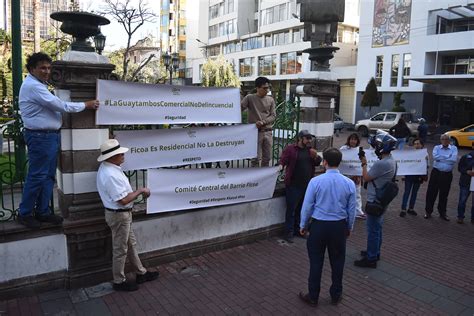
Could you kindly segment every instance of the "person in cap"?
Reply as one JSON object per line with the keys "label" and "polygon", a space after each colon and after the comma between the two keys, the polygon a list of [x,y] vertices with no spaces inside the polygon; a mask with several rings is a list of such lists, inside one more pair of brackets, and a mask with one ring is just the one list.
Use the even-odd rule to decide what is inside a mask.
{"label": "person in cap", "polygon": [[262,167],[270,166],[269,165],[271,159],[273,139],[272,127],[276,117],[276,107],[274,99],[268,94],[270,90],[270,80],[265,77],[259,77],[255,79],[256,94],[249,94],[242,99],[241,104],[241,110],[243,111],[248,110],[248,123],[254,123],[258,129],[258,137],[257,158],[252,159],[251,162],[252,167],[258,167],[260,161]]}
{"label": "person in cap", "polygon": [[[160,273],[148,271],[144,268],[139,258],[136,247],[137,243],[132,227],[132,212],[133,202],[138,196],[143,195],[146,199],[150,194],[150,190],[145,187],[133,191],[128,179],[123,172],[120,166],[124,161],[124,155],[129,149],[121,146],[118,141],[114,139],[110,139],[100,146],[101,154],[97,160],[101,163],[97,175],[97,185],[98,191],[105,208],[105,219],[112,232],[113,256],[112,271],[113,269],[113,288],[118,291],[133,291],[138,289],[137,284],[156,279]],[[127,254],[133,268],[136,273],[136,282],[127,281],[124,271]]]}
{"label": "person in cap", "polygon": [[353,228],[356,212],[356,187],[353,181],[339,172],[338,167],[342,159],[342,153],[336,148],[328,148],[323,153],[323,166],[327,169],[325,173],[313,178],[309,183],[305,195],[301,213],[300,228],[300,234],[305,235],[308,231],[307,248],[310,265],[310,270],[308,280],[308,293],[299,292],[299,298],[304,302],[312,306],[317,306],[319,297],[321,278],[326,250],[328,250],[331,272],[332,283],[329,291],[332,304],[337,305],[342,297],[343,283],[343,273],[345,261],[346,240]]}
{"label": "person in cap", "polygon": [[[397,145],[397,139],[385,131],[377,130],[376,134],[368,139],[369,144],[373,147],[379,160],[375,162],[369,170],[367,170],[367,159],[364,154],[359,156],[361,163],[363,180],[367,183],[367,203],[377,201],[376,192],[376,188],[383,188],[386,183],[394,179],[396,172],[396,162],[391,155],[391,151],[395,150]],[[383,215],[376,216],[369,213],[366,203],[366,212],[367,216],[366,220],[367,234],[367,249],[360,252],[362,259],[354,261],[355,266],[367,268],[377,268],[377,262],[380,258],[380,254],[382,242],[382,233]]]}
{"label": "person in cap", "polygon": [[298,134],[296,143],[289,145],[283,150],[279,163],[281,169],[285,168],[285,180],[286,201],[285,238],[287,242],[293,243],[293,236],[298,234],[299,228],[300,212],[302,203],[308,183],[314,175],[315,167],[321,163],[321,159],[318,155],[315,149],[311,148],[311,144],[314,136],[306,130],[302,130]]}
{"label": "person in cap", "polygon": [[29,228],[40,228],[42,221],[58,225],[63,222],[63,218],[54,214],[49,205],[52,197],[56,173],[57,160],[60,143],[60,129],[62,125],[62,114],[80,112],[86,109],[96,110],[99,105],[99,100],[92,100],[84,102],[66,102],[58,98],[48,90],[48,81],[50,77],[52,60],[47,54],[39,52],[31,54],[27,59],[26,67],[29,73],[22,83],[19,94],[19,106],[24,127],[23,134],[28,150],[28,169],[23,190],[22,199],[19,207],[18,222]]}

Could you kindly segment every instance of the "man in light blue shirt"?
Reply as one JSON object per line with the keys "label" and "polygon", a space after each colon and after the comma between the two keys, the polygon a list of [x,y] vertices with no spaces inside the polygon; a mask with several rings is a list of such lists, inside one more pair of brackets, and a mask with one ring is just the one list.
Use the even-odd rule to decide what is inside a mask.
{"label": "man in light blue shirt", "polygon": [[433,168],[431,172],[426,195],[426,202],[424,219],[428,219],[431,218],[433,212],[434,204],[439,193],[438,207],[439,217],[445,221],[449,221],[447,214],[447,201],[453,176],[452,171],[457,160],[458,151],[456,146],[450,144],[450,140],[449,135],[443,134],[440,138],[441,144],[434,147],[432,152],[433,162]]}
{"label": "man in light blue shirt", "polygon": [[30,228],[39,228],[42,222],[57,224],[62,223],[62,217],[55,215],[49,208],[49,201],[51,200],[55,178],[60,137],[59,130],[62,124],[62,113],[68,113],[79,112],[85,109],[97,109],[99,102],[95,100],[84,102],[64,102],[52,94],[47,88],[47,82],[50,76],[52,59],[44,53],[35,53],[28,57],[26,66],[29,72],[20,89],[19,98],[19,106],[24,126],[23,132],[28,151],[28,172],[23,190],[22,200],[19,207],[18,222]]}
{"label": "man in light blue shirt", "polygon": [[308,281],[309,292],[305,294],[299,293],[300,299],[312,306],[316,306],[319,298],[321,276],[324,262],[324,256],[327,247],[332,271],[332,284],[330,290],[331,302],[335,305],[340,301],[342,294],[342,286],[343,272],[345,260],[346,240],[353,228],[356,211],[356,190],[354,182],[350,179],[339,173],[338,167],[342,159],[342,154],[337,148],[329,148],[323,152],[323,163],[326,173],[314,178],[310,182],[306,191],[301,213],[300,232],[302,236],[309,232],[307,246],[310,263],[310,271]]}

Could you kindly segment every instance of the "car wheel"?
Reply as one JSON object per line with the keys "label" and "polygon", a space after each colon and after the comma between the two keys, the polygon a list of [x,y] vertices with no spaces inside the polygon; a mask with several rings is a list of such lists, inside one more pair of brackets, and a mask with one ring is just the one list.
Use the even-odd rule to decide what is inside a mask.
{"label": "car wheel", "polygon": [[457,147],[459,147],[459,144],[456,138],[452,137],[451,138],[451,143]]}
{"label": "car wheel", "polygon": [[367,137],[369,133],[368,128],[365,126],[360,126],[358,129],[359,134],[362,136]]}

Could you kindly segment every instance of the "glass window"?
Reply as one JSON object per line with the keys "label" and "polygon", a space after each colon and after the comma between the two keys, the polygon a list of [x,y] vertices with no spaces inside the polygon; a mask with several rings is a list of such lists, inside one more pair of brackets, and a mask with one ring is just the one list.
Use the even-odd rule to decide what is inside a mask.
{"label": "glass window", "polygon": [[218,45],[214,46],[209,47],[209,55],[212,56],[216,56],[220,54],[220,46]]}
{"label": "glass window", "polygon": [[390,86],[397,86],[398,84],[399,63],[399,56],[400,55],[396,54],[392,56],[391,75]]}
{"label": "glass window", "polygon": [[397,116],[397,114],[389,113],[387,115],[386,113],[385,121],[395,121],[395,120]]}
{"label": "glass window", "polygon": [[376,59],[376,66],[375,81],[377,86],[381,86],[382,81],[383,69],[383,56],[377,56]]}
{"label": "glass window", "polygon": [[411,68],[411,54],[404,54],[403,57],[403,73],[402,86],[407,87],[405,86],[409,86],[409,81],[406,77],[410,76]]}
{"label": "glass window", "polygon": [[265,47],[271,47],[272,45],[272,36],[270,35],[265,35]]}
{"label": "glass window", "polygon": [[297,54],[296,52],[292,52],[288,53],[285,53],[281,54],[280,61],[280,70],[281,74],[294,74],[299,73],[301,72],[302,64],[302,58],[301,54]]}
{"label": "glass window", "polygon": [[260,56],[258,60],[258,71],[259,75],[276,75],[276,55],[274,54],[272,55]]}
{"label": "glass window", "polygon": [[252,66],[253,62],[253,58],[249,57],[249,58],[240,59],[239,62],[239,73],[241,77],[245,77],[252,76],[253,74],[253,68]]}
{"label": "glass window", "polygon": [[383,121],[385,114],[383,113],[381,114],[379,114],[371,118],[371,121]]}
{"label": "glass window", "polygon": [[294,43],[302,41],[303,33],[303,29],[296,29],[294,30],[293,31],[293,41]]}

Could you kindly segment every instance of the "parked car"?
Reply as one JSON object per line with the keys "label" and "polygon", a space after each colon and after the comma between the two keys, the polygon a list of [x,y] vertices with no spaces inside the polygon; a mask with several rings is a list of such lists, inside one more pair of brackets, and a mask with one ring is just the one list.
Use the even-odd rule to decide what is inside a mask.
{"label": "parked car", "polygon": [[344,127],[345,123],[341,117],[336,113],[334,113],[334,118],[333,116],[334,124],[334,131],[341,132]]}
{"label": "parked car", "polygon": [[388,130],[397,123],[400,118],[403,118],[407,124],[410,130],[413,137],[415,137],[419,134],[417,129],[419,125],[410,112],[381,112],[371,117],[370,119],[360,120],[355,124],[355,129],[363,136],[368,136],[370,132],[379,129],[386,131],[390,131]]}
{"label": "parked car", "polygon": [[446,132],[449,136],[453,144],[459,147],[469,147],[471,148],[474,143],[474,124],[473,124],[463,128]]}

